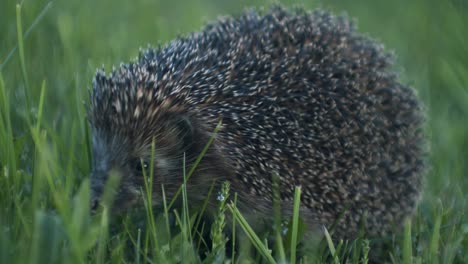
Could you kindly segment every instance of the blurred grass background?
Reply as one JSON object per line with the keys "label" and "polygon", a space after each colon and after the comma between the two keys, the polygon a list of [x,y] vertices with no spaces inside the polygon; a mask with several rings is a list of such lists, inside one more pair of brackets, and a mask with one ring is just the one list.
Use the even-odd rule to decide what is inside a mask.
{"label": "blurred grass background", "polygon": [[[21,20],[24,32],[36,21],[24,42],[24,66],[26,74],[24,79],[18,50],[7,60],[9,53],[18,44],[16,0],[0,0],[0,78],[4,92],[0,118],[0,262],[29,260],[33,262],[40,260],[30,255],[22,256],[17,253],[34,252],[34,247],[21,244],[41,236],[39,232],[71,232],[72,227],[59,231],[54,225],[54,221],[65,222],[77,216],[67,206],[90,170],[86,120],[86,104],[91,81],[96,69],[103,65],[107,70],[123,61],[135,58],[141,46],[163,44],[179,35],[198,30],[207,22],[221,15],[237,15],[246,7],[268,7],[272,1],[230,1],[200,0],[194,1],[108,0],[104,1],[84,0],[24,0],[21,6]],[[428,161],[431,169],[427,176],[423,200],[413,221],[412,260],[468,263],[468,120],[468,1],[452,0],[375,1],[371,0],[344,1],[332,0],[328,1],[281,1],[288,6],[299,4],[309,9],[320,7],[339,13],[345,12],[357,22],[359,30],[383,42],[387,49],[395,52],[402,80],[412,85],[426,105],[427,121],[426,131],[430,142]],[[48,216],[48,209],[60,207],[58,199],[64,203],[57,216]],[[88,254],[84,248],[69,251],[78,259]],[[394,261],[399,262],[400,248],[396,246],[393,250]],[[54,219],[39,227],[41,217]],[[54,184],[65,187],[57,191],[50,186]],[[38,104],[43,98],[43,108]]]}

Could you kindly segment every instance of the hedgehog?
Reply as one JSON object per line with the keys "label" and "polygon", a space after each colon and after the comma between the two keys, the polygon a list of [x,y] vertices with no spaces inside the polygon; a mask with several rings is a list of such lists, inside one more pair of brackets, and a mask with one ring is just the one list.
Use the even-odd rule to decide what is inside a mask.
{"label": "hedgehog", "polygon": [[[271,219],[274,193],[273,185],[276,174],[282,217],[292,216],[294,187],[301,186],[300,213],[309,231],[334,226],[333,236],[353,239],[364,226],[366,234],[378,236],[392,231],[412,215],[419,199],[425,166],[423,160],[423,108],[413,89],[401,83],[394,69],[394,54],[385,51],[382,44],[358,32],[354,23],[344,15],[335,16],[324,10],[307,11],[301,8],[289,9],[275,5],[265,11],[247,9],[237,17],[220,17],[217,21],[206,24],[201,31],[182,36],[161,47],[142,49],[135,60],[115,68],[109,73],[100,68],[94,78],[88,114],[92,133],[92,164],[91,183],[93,208],[97,206],[104,184],[112,170],[122,175],[115,200],[116,211],[124,211],[142,204],[142,189],[144,185],[144,171],[153,165],[153,183],[152,204],[161,207],[163,188],[167,199],[172,199],[184,181],[184,170],[194,165],[204,147],[209,146],[186,185],[189,204],[198,204],[206,199],[211,186],[219,187],[222,182],[230,181],[232,192],[238,194],[237,207],[249,218]],[[209,198],[208,207],[215,207],[216,200]]]}

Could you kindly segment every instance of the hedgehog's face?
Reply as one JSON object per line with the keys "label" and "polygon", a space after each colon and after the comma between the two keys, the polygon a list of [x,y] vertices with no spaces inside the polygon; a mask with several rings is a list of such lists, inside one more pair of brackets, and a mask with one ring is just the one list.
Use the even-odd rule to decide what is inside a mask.
{"label": "hedgehog's face", "polygon": [[145,181],[150,179],[150,168],[153,173],[152,197],[154,205],[160,205],[162,200],[161,189],[163,185],[167,196],[171,197],[183,181],[183,167],[185,153],[190,151],[192,143],[192,132],[190,124],[186,118],[171,116],[160,120],[159,125],[154,127],[146,127],[136,126],[132,128],[126,127],[114,127],[110,129],[97,123],[92,125],[92,138],[93,166],[91,178],[92,200],[92,210],[96,209],[106,183],[110,176],[114,174],[120,178],[118,187],[115,194],[114,207],[117,211],[123,211],[135,205],[142,205],[142,198],[145,191]]}
{"label": "hedgehog's face", "polygon": [[[145,190],[145,179],[153,177],[152,193],[154,206],[162,203],[162,184],[168,200],[183,182],[183,171],[184,157],[188,165],[194,156],[199,154],[198,146],[194,143],[193,138],[199,139],[198,132],[193,129],[195,118],[189,115],[181,93],[171,94],[167,82],[164,87],[158,82],[154,72],[150,72],[148,65],[131,65],[123,65],[108,76],[102,71],[98,71],[93,83],[93,89],[90,100],[89,117],[92,133],[92,145],[93,159],[91,179],[93,210],[99,204],[99,200],[109,176],[113,173],[120,176],[120,183],[115,196],[114,207],[119,210],[124,210],[133,205],[142,204],[142,194]],[[154,141],[154,152],[152,156],[152,147]],[[149,175],[152,167],[153,175]]]}

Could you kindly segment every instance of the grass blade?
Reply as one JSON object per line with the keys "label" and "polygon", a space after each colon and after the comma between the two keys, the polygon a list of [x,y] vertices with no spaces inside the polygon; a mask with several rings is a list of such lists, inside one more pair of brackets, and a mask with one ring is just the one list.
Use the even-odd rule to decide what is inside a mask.
{"label": "grass blade", "polygon": [[298,236],[299,220],[299,211],[300,203],[301,189],[300,185],[295,187],[294,200],[293,215],[292,222],[291,239],[290,252],[291,256],[290,261],[291,264],[295,264],[296,262],[296,256]]}
{"label": "grass blade", "polygon": [[236,218],[236,219],[248,237],[264,258],[268,263],[276,263],[276,262],[272,256],[270,251],[267,247],[261,240],[250,226],[247,221],[242,215],[239,210],[235,207],[233,203],[227,205],[227,206],[231,212]]}
{"label": "grass blade", "polygon": [[337,250],[336,250],[330,235],[326,227],[323,227],[324,234],[329,248],[331,254],[333,259],[333,261],[335,264],[339,264],[339,259],[337,255]]}
{"label": "grass blade", "polygon": [[[47,11],[51,8],[52,4],[52,2],[48,2],[38,15],[28,29],[27,29],[22,38],[25,40],[26,40],[29,35],[32,31],[39,23],[45,15]],[[16,45],[8,54],[6,58],[5,58],[3,62],[0,66],[0,71],[2,71],[6,65],[11,59],[18,47],[18,45]]]}
{"label": "grass blade", "polygon": [[[222,127],[222,120],[220,120],[217,125],[213,132],[208,141],[194,163],[191,167],[187,175],[186,181],[188,181],[193,173],[194,173],[197,167],[213,142],[217,134]],[[177,199],[180,194],[182,190],[180,187],[177,192],[174,195],[169,205],[169,208],[172,208],[173,205]]]}
{"label": "grass blade", "polygon": [[438,263],[439,239],[440,241],[440,231],[442,219],[442,214],[441,209],[438,214],[434,217],[436,218],[433,229],[429,249],[429,257],[428,259],[433,263]]}
{"label": "grass blade", "polygon": [[276,173],[272,174],[273,180],[272,182],[273,184],[272,188],[273,192],[273,202],[274,218],[276,241],[276,248],[278,252],[279,259],[279,263],[286,263],[286,256],[284,248],[282,233],[281,218],[281,211],[279,183],[279,175]]}
{"label": "grass blade", "polygon": [[26,114],[27,120],[29,120],[30,110],[29,91],[30,91],[29,87],[29,82],[26,70],[25,57],[24,49],[23,34],[22,26],[21,9],[21,4],[17,4],[16,7],[16,14],[17,34],[18,48],[20,60],[20,64],[22,72],[23,79],[25,86],[25,97],[27,110]]}
{"label": "grass blade", "polygon": [[42,117],[44,102],[45,92],[46,84],[45,80],[42,82],[40,95],[39,100],[37,117],[36,124],[36,133],[39,133]]}
{"label": "grass blade", "polygon": [[407,220],[404,226],[403,248],[403,263],[406,264],[411,264],[412,262],[412,247],[411,228],[411,221],[409,220]]}

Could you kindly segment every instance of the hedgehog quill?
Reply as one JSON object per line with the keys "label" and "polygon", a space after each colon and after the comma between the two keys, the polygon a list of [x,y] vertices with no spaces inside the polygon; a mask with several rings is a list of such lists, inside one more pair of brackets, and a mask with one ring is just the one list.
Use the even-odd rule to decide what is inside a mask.
{"label": "hedgehog quill", "polygon": [[[354,25],[345,17],[332,15],[323,11],[289,10],[276,6],[263,13],[248,9],[238,17],[225,17],[205,26],[203,30],[174,40],[161,48],[141,50],[137,60],[120,66],[108,74],[99,69],[94,79],[89,112],[92,134],[93,169],[91,177],[93,204],[97,204],[110,170],[117,170],[122,176],[115,204],[120,211],[142,204],[140,190],[144,183],[142,172],[152,162],[154,166],[153,205],[162,205],[161,185],[170,199],[183,182],[183,164],[189,167],[200,154],[221,119],[223,124],[186,187],[191,203],[203,202],[212,183],[230,182],[232,192],[237,192],[241,213],[267,218],[272,215],[272,174],[278,174],[282,212],[285,217],[291,216],[294,186],[302,186],[301,216],[311,230],[322,225],[328,227],[337,221],[334,235],[341,238],[353,238],[365,219],[367,233],[373,235],[385,234],[411,216],[419,199],[424,171],[423,152],[424,139],[421,128],[423,123],[422,107],[413,89],[399,82],[397,74],[392,70],[393,58],[380,44],[357,32]],[[153,139],[156,146],[154,160],[150,160]]]}

